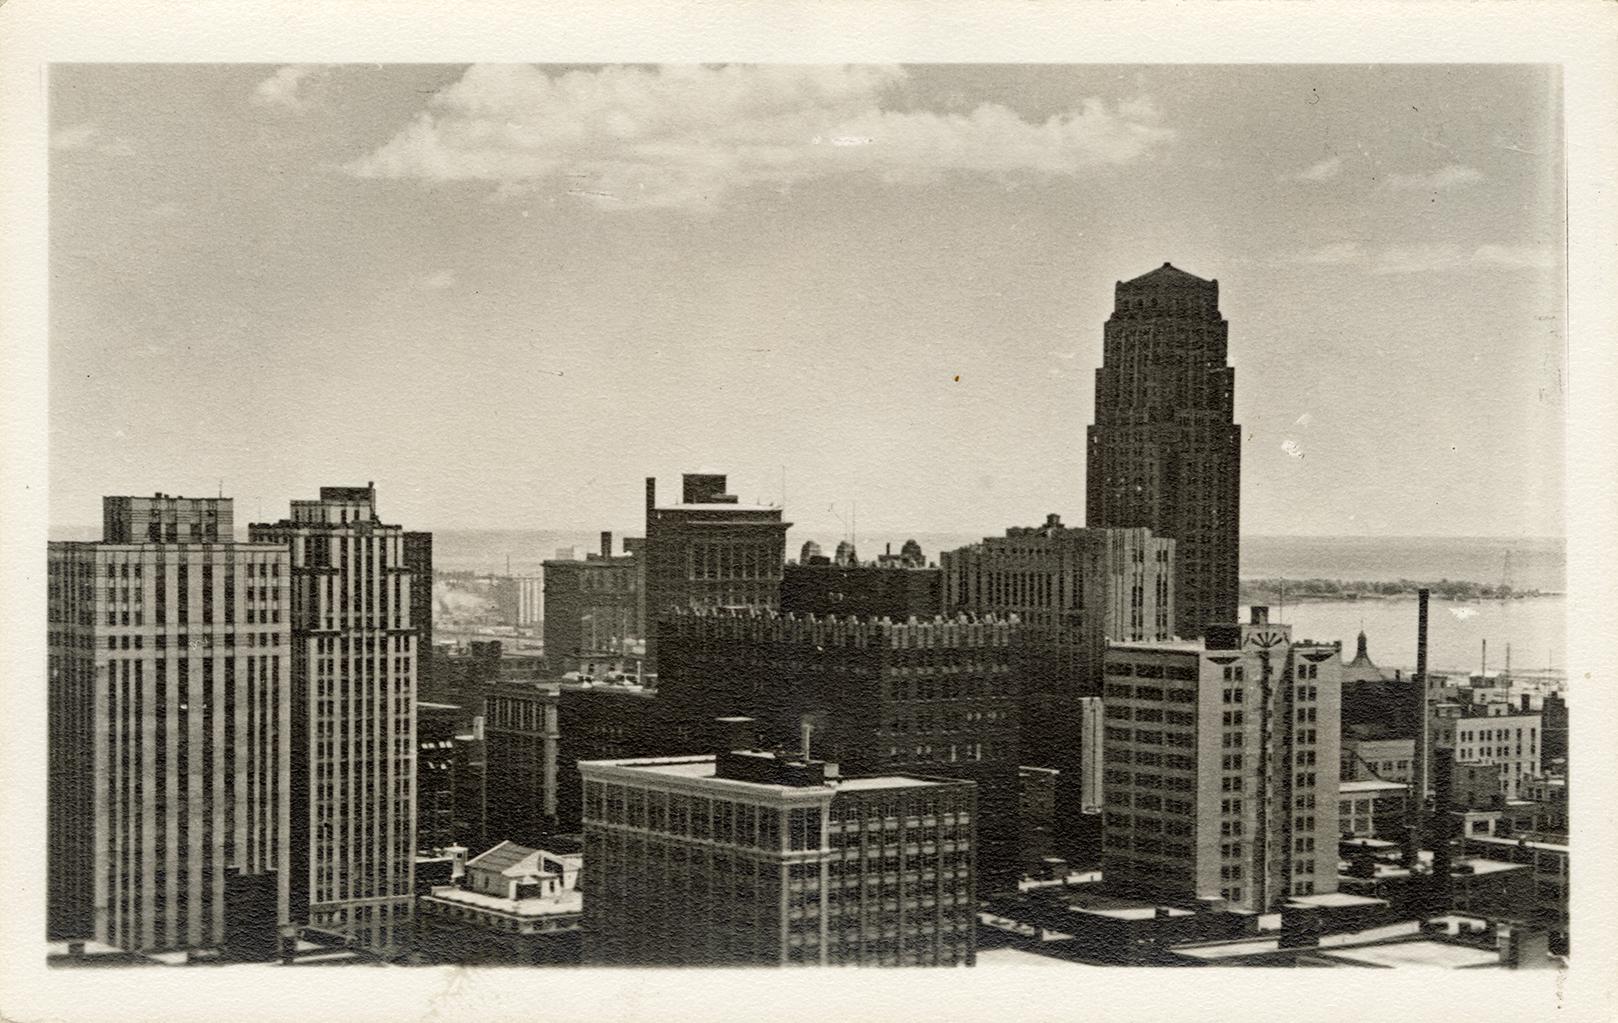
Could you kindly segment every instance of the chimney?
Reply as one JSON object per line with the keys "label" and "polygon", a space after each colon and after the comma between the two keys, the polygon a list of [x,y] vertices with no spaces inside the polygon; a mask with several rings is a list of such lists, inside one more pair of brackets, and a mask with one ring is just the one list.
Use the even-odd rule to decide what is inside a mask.
{"label": "chimney", "polygon": [[811,743],[814,726],[811,721],[805,719],[800,723],[801,743],[801,755],[806,761],[811,759]]}
{"label": "chimney", "polygon": [[645,502],[646,520],[649,526],[654,517],[654,511],[656,503],[656,477],[645,477]]}
{"label": "chimney", "polygon": [[1254,605],[1250,607],[1250,625],[1262,625],[1267,624],[1269,620],[1268,609],[1267,605]]}
{"label": "chimney", "polygon": [[601,531],[600,536],[600,553],[603,558],[607,558],[612,556],[613,544],[613,535],[611,531]]}
{"label": "chimney", "polygon": [[1487,676],[1487,637],[1481,639],[1481,653],[1480,676]]}
{"label": "chimney", "polygon": [[1429,784],[1430,765],[1427,678],[1428,624],[1430,590],[1423,588],[1418,590],[1418,626],[1417,659],[1413,698],[1416,719],[1414,723],[1415,743],[1415,785],[1412,793],[1413,805],[1419,822],[1424,813]]}

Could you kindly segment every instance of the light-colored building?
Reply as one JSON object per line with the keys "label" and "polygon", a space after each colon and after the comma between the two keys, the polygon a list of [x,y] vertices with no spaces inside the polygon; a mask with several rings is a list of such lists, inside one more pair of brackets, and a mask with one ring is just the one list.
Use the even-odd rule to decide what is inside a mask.
{"label": "light-colored building", "polygon": [[418,901],[417,946],[438,961],[526,964],[577,962],[578,934],[583,912],[583,897],[577,885],[583,861],[580,854],[557,854],[505,841],[467,862],[461,883],[436,886]]}
{"label": "light-colored building", "polygon": [[[285,544],[235,542],[231,500],[159,496],[105,498],[103,541],[50,543],[48,550],[48,929],[52,939],[96,941],[134,953],[217,947],[245,917],[263,917],[272,953],[276,926],[288,924],[292,709],[289,589],[292,577]],[[253,908],[229,905],[237,889],[259,901]]]}
{"label": "light-colored building", "polygon": [[1452,741],[1457,764],[1498,766],[1500,773],[1500,792],[1507,801],[1522,798],[1522,787],[1525,780],[1541,775],[1540,727],[1542,718],[1537,713],[1442,719],[1434,723],[1435,734],[1442,735],[1437,745],[1446,745],[1443,739]]}
{"label": "light-colored building", "polygon": [[975,789],[967,782],[902,775],[841,779],[836,765],[744,750],[715,756],[584,762],[578,766],[584,778],[586,963],[606,965],[953,965],[974,962],[977,907],[974,882]]}
{"label": "light-colored building", "polygon": [[318,500],[293,500],[290,519],[249,526],[252,540],[288,545],[291,556],[292,678],[304,701],[294,709],[302,738],[293,755],[300,801],[293,809],[292,897],[295,917],[305,905],[308,925],[351,937],[362,947],[386,954],[405,946],[412,916],[416,820],[416,753],[417,632],[411,614],[414,579],[405,564],[403,529],[378,519],[374,486],[360,487],[321,487]]}
{"label": "light-colored building", "polygon": [[1248,625],[1208,625],[1204,640],[1112,645],[1107,650],[1105,684],[1105,796],[1103,873],[1109,887],[1122,894],[1165,901],[1212,901],[1248,911],[1267,912],[1291,897],[1335,892],[1337,875],[1340,660],[1337,645],[1292,641],[1290,626],[1268,622],[1267,608],[1255,607]]}

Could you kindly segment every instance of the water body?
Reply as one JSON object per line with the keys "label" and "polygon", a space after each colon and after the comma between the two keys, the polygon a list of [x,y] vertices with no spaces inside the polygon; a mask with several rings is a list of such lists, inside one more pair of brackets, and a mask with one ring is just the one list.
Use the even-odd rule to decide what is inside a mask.
{"label": "water body", "polygon": [[[1435,671],[1476,672],[1481,666],[1482,640],[1488,640],[1488,666],[1491,671],[1504,668],[1509,643],[1513,670],[1565,669],[1566,598],[1558,595],[1498,601],[1429,602],[1429,667]],[[1361,628],[1367,634],[1370,656],[1381,668],[1412,670],[1416,661],[1418,603],[1414,596],[1372,600],[1303,602],[1271,607],[1271,618],[1290,624],[1295,638],[1342,642],[1346,655],[1351,657]]]}

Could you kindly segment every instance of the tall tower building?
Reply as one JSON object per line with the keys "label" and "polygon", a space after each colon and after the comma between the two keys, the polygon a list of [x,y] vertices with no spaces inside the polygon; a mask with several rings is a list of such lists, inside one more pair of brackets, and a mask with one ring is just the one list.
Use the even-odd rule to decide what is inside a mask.
{"label": "tall tower building", "polygon": [[1148,527],[1157,536],[1177,540],[1174,605],[1176,634],[1186,637],[1200,636],[1208,623],[1234,621],[1238,602],[1240,428],[1233,421],[1234,370],[1226,364],[1228,325],[1218,310],[1218,281],[1203,280],[1165,263],[1161,268],[1116,286],[1114,312],[1105,325],[1103,364],[1097,372],[1094,424],[1088,430],[1087,483],[1087,524],[1092,527]]}
{"label": "tall tower building", "polygon": [[1338,646],[1291,640],[1290,626],[1270,623],[1266,608],[1254,607],[1250,624],[1210,624],[1205,641],[1113,644],[1107,652],[1104,697],[1104,879],[1120,893],[1167,901],[1212,901],[1250,912],[1271,912],[1289,897],[1336,892],[1337,864],[1341,660]]}
{"label": "tall tower building", "polygon": [[231,900],[248,889],[276,911],[265,938],[273,950],[275,925],[289,923],[289,769],[291,714],[288,553],[284,545],[234,542],[231,500],[159,496],[105,498],[102,542],[55,542],[48,547],[48,932],[53,940],[92,939],[132,951],[150,952],[224,946],[228,928],[259,912]]}
{"label": "tall tower building", "polygon": [[294,914],[311,926],[352,936],[361,945],[384,953],[404,946],[411,919],[416,820],[415,747],[418,635],[412,616],[414,578],[406,566],[405,533],[399,525],[382,524],[376,513],[374,487],[321,487],[319,500],[293,500],[290,519],[249,526],[252,540],[277,542],[289,547],[292,570],[293,806],[292,896]]}

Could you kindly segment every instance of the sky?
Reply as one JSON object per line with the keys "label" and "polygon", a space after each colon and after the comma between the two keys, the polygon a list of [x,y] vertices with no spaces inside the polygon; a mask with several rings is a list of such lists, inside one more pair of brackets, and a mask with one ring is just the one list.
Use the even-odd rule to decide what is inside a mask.
{"label": "sky", "polygon": [[98,523],[103,493],[233,495],[239,522],[276,517],[323,485],[376,483],[383,518],[414,528],[621,528],[637,523],[646,475],[674,495],[681,471],[724,471],[743,501],[782,502],[799,535],[835,542],[856,504],[860,531],[997,533],[1052,513],[1083,523],[1085,436],[1114,284],[1168,263],[1219,282],[1243,430],[1242,527],[1244,534],[1562,535],[1565,257],[1561,100],[1556,69],[1530,66],[490,66],[56,65],[50,73],[50,518],[56,528]]}

